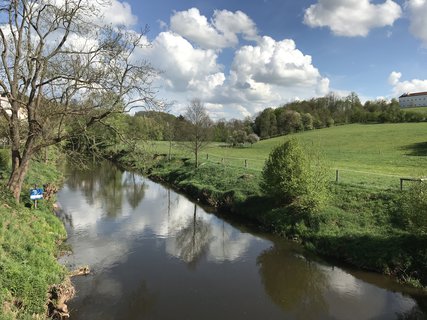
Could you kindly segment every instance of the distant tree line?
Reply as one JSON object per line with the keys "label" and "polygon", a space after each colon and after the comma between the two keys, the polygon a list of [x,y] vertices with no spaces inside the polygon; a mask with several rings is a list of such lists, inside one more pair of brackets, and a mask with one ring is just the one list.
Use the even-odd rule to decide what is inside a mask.
{"label": "distant tree line", "polygon": [[[183,141],[187,140],[191,126],[188,116],[184,115],[175,116],[169,113],[152,111],[140,111],[135,114],[135,122],[138,123],[138,129],[143,131],[147,139],[168,141],[170,140],[179,141]],[[227,143],[231,146],[251,145],[259,141],[259,137],[254,132],[254,122],[252,118],[248,117],[243,120],[234,119],[228,120],[224,119],[220,119],[216,121],[210,121],[211,123],[207,129],[210,141],[221,142]]]}
{"label": "distant tree line", "polygon": [[341,98],[331,93],[324,97],[292,102],[277,108],[268,108],[262,111],[254,120],[253,131],[263,139],[276,136],[305,130],[309,130],[328,127],[336,125],[355,123],[387,123],[410,122],[417,122],[426,121],[426,114],[408,110],[401,109],[397,100],[393,98],[391,101],[381,100],[368,101],[362,104],[356,93],[352,93],[345,97]]}
{"label": "distant tree line", "polygon": [[[291,133],[353,123],[383,123],[416,122],[426,121],[427,112],[423,113],[400,108],[398,101],[394,99],[390,101],[380,100],[368,101],[363,104],[354,92],[345,97],[339,97],[333,94],[323,97],[289,103],[274,109],[266,108],[254,118],[248,117],[241,120],[237,119],[221,119],[213,121],[207,116],[203,130],[204,140],[225,143],[232,147],[251,146],[259,140]],[[180,142],[191,141],[194,126],[187,113],[177,116],[165,112],[155,111],[139,111],[133,116],[126,114],[116,114],[105,121],[95,125],[82,136],[70,140],[68,145],[71,149],[79,152],[84,150],[93,153],[102,150],[113,149],[114,152],[123,147],[123,153],[134,148],[136,141],[156,140],[161,141],[169,141],[172,147],[172,141]],[[0,123],[0,136],[9,141],[7,126]]]}
{"label": "distant tree line", "polygon": [[[210,141],[229,143],[230,147],[254,144],[259,138],[263,139],[297,132],[353,123],[384,123],[419,122],[427,120],[427,113],[422,113],[400,108],[398,101],[394,99],[390,101],[380,100],[366,101],[363,105],[356,93],[352,93],[345,97],[339,97],[332,93],[324,97],[292,102],[276,108],[266,108],[254,118],[248,117],[242,120],[236,119],[220,119],[212,123],[210,127]],[[135,114],[141,118],[139,128],[144,131],[148,139],[155,140],[168,140],[173,135],[172,140],[185,140],[187,136],[188,120],[182,115],[177,117],[168,113],[151,111],[142,111]]]}

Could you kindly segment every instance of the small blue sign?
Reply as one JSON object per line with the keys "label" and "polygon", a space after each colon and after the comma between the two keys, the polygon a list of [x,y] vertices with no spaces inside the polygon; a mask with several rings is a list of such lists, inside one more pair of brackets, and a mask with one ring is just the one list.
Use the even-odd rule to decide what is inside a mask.
{"label": "small blue sign", "polygon": [[43,194],[44,190],[42,188],[39,188],[35,189],[31,189],[30,192],[30,199],[33,200],[38,200],[43,199]]}

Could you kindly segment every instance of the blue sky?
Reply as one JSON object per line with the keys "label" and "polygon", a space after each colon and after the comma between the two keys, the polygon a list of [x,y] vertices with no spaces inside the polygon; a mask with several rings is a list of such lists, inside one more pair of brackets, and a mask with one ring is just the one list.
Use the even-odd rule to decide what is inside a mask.
{"label": "blue sky", "polygon": [[116,7],[114,14],[123,16],[129,27],[137,31],[147,24],[150,30],[146,37],[152,43],[151,47],[141,51],[142,56],[163,72],[155,84],[159,87],[158,96],[175,102],[172,112],[179,113],[192,98],[201,98],[213,118],[240,118],[254,114],[267,107],[274,107],[293,100],[310,98],[333,92],[344,95],[354,90],[363,100],[381,97],[390,99],[406,92],[427,90],[427,0],[253,0],[249,1],[225,0],[192,1],[150,0],[130,0],[126,2],[114,0]]}

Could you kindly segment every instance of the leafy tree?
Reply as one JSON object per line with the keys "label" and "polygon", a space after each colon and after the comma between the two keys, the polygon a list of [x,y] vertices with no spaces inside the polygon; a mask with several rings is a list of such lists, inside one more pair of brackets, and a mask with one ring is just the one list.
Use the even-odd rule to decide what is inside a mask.
{"label": "leafy tree", "polygon": [[278,121],[280,129],[281,127],[281,132],[286,133],[291,133],[299,131],[303,129],[302,119],[300,113],[292,110],[287,110],[282,113],[281,114],[280,118]]}
{"label": "leafy tree", "polygon": [[304,130],[313,130],[314,128],[313,116],[309,113],[302,113],[301,116],[301,120]]}
{"label": "leafy tree", "polygon": [[195,163],[196,169],[198,166],[198,157],[200,152],[210,141],[210,131],[212,124],[212,122],[209,117],[206,109],[201,100],[197,99],[193,99],[186,109],[185,118],[188,121],[189,125],[187,129],[187,134],[186,136],[187,140],[184,145],[194,154],[195,158]]}
{"label": "leafy tree", "polygon": [[243,130],[237,130],[233,132],[233,133],[230,141],[233,146],[239,145],[243,145],[247,140],[247,135],[245,131]]}
{"label": "leafy tree", "polygon": [[251,145],[251,146],[259,141],[261,139],[254,133],[252,133],[247,136],[247,140]]}
{"label": "leafy tree", "polygon": [[264,110],[260,113],[260,115],[256,118],[255,122],[256,132],[261,138],[268,138],[277,134],[278,133],[277,126],[277,119],[274,111],[272,108],[268,108]]}
{"label": "leafy tree", "polygon": [[215,123],[214,128],[214,141],[221,142],[226,142],[229,137],[230,133],[227,125],[227,121],[224,119],[220,119]]}
{"label": "leafy tree", "polygon": [[319,211],[325,203],[328,197],[327,180],[325,167],[319,159],[319,155],[311,154],[295,139],[292,139],[273,149],[268,158],[263,169],[262,176],[262,187],[265,193],[274,198],[281,204],[293,208],[296,212],[309,213],[313,213]]}
{"label": "leafy tree", "polygon": [[[18,202],[23,181],[33,156],[49,145],[53,145],[82,133],[95,124],[101,123],[112,114],[127,111],[140,101],[146,107],[154,104],[151,82],[156,73],[147,62],[135,60],[135,51],[146,44],[143,34],[112,27],[100,22],[99,6],[103,6],[107,1],[64,0],[60,1],[51,0],[29,1],[6,0],[1,2],[0,31],[0,46],[1,50],[0,69],[0,87],[3,91],[10,107],[2,100],[0,104],[0,113],[7,122],[10,134],[12,169],[7,185]],[[19,116],[24,110],[24,118]]]}

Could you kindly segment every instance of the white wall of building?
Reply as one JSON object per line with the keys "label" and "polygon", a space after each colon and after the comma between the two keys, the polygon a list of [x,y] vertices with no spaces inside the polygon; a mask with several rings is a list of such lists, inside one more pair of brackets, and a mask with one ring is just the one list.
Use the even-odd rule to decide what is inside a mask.
{"label": "white wall of building", "polygon": [[402,108],[409,107],[421,107],[426,106],[427,108],[427,94],[421,95],[414,95],[408,94],[410,95],[404,95],[400,97],[399,98],[399,103]]}

